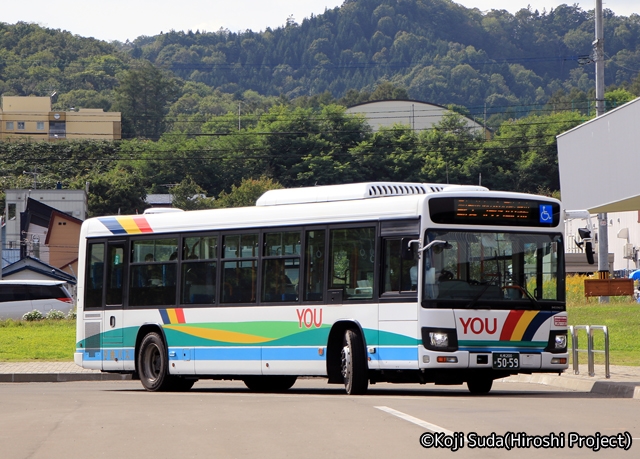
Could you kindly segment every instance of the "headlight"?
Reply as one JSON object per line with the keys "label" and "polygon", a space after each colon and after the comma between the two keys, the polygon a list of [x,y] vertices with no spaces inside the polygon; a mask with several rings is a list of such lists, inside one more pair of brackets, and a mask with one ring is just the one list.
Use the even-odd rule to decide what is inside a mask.
{"label": "headlight", "polygon": [[544,350],[545,352],[556,353],[563,353],[567,352],[568,335],[566,330],[551,330],[549,333],[549,339],[546,347]]}
{"label": "headlight", "polygon": [[438,332],[429,332],[430,345],[439,348],[447,348],[449,345],[449,340],[448,333]]}
{"label": "headlight", "polygon": [[567,335],[565,334],[557,334],[555,337],[555,348],[558,349],[565,349],[567,346]]}
{"label": "headlight", "polygon": [[422,343],[425,348],[432,351],[443,352],[454,352],[458,350],[458,342],[456,329],[440,328],[422,327],[421,331]]}

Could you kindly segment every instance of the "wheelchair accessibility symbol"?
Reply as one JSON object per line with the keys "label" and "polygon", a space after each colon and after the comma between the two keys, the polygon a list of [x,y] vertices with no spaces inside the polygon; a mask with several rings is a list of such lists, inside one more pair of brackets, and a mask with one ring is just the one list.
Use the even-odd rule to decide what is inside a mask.
{"label": "wheelchair accessibility symbol", "polygon": [[552,210],[552,206],[550,205],[540,205],[539,208],[539,219],[540,223],[552,223],[553,219]]}

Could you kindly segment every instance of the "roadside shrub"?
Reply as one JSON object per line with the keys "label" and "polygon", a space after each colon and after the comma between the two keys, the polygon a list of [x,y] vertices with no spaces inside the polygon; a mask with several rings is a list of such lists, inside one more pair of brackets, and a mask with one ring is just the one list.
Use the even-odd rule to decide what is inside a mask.
{"label": "roadside shrub", "polygon": [[575,302],[580,303],[585,301],[584,290],[584,279],[595,278],[591,276],[577,275],[568,275],[566,278],[566,298],[567,302]]}
{"label": "roadside shrub", "polygon": [[7,319],[3,319],[5,320],[0,320],[0,328],[6,328],[11,327],[22,326],[23,322],[21,320]]}
{"label": "roadside shrub", "polygon": [[77,318],[77,314],[75,309],[73,309],[69,311],[66,317],[68,321],[69,320],[74,320]]}
{"label": "roadside shrub", "polygon": [[46,319],[51,320],[62,320],[66,318],[65,314],[61,311],[55,309],[51,309],[48,313],[47,312]]}
{"label": "roadside shrub", "polygon": [[34,310],[31,311],[26,313],[22,316],[22,320],[29,321],[39,321],[43,319],[44,317],[42,313],[38,310]]}

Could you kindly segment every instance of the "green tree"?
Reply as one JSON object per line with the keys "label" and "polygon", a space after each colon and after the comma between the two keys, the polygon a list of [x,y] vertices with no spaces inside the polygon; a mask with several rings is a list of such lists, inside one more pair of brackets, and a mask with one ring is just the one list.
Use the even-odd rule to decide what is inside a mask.
{"label": "green tree", "polygon": [[460,114],[453,112],[448,112],[439,123],[434,124],[433,128],[422,133],[420,139],[420,148],[424,150],[425,156],[421,173],[426,181],[438,183],[469,184],[478,184],[478,178],[477,171],[469,168],[469,162],[475,156],[482,141],[481,135],[468,125],[468,120]]}
{"label": "green tree", "polygon": [[254,206],[258,198],[268,190],[279,189],[284,188],[278,182],[266,177],[261,177],[258,179],[243,179],[239,186],[233,185],[230,193],[221,192],[218,198],[215,202],[215,206],[219,208],[236,207]]}
{"label": "green tree", "polygon": [[421,177],[420,173],[424,158],[418,142],[418,136],[409,126],[401,125],[396,125],[390,128],[384,128],[362,141],[355,147],[350,150],[353,167],[360,175],[359,179],[365,181],[419,181]]}
{"label": "green tree", "polygon": [[71,108],[101,108],[105,111],[110,111],[113,96],[111,91],[103,91],[99,92],[94,90],[78,89],[60,95],[53,107],[54,110],[61,110],[65,111]]}
{"label": "green tree", "polygon": [[607,110],[611,110],[620,106],[636,98],[637,97],[626,89],[616,89],[614,90],[605,92],[605,106]]}
{"label": "green tree", "polygon": [[399,87],[397,87],[393,84],[389,82],[384,82],[379,84],[370,96],[370,100],[379,100],[402,99],[409,99],[406,89]]}
{"label": "green tree", "polygon": [[[544,116],[532,115],[513,122],[505,122],[500,128],[498,133],[492,141],[486,143],[477,158],[481,159],[483,174],[483,184],[493,189],[534,193],[541,189],[556,191],[560,189],[558,165],[558,153],[556,136],[573,128],[585,121],[585,117],[577,112],[563,112]],[[493,171],[485,169],[493,167]],[[480,167],[476,161],[476,167]]]}
{"label": "green tree", "polygon": [[637,77],[629,84],[628,89],[634,96],[639,97],[640,97],[640,72]]}
{"label": "green tree", "polygon": [[191,176],[187,176],[177,185],[170,190],[171,194],[173,197],[173,206],[184,210],[193,210],[206,209],[215,207],[215,202],[214,198],[206,198],[205,190],[196,183]]}
{"label": "green tree", "polygon": [[140,176],[125,163],[120,163],[106,173],[91,175],[86,178],[89,182],[88,203],[88,212],[91,217],[108,215],[141,213],[145,209],[146,192]]}
{"label": "green tree", "polygon": [[114,109],[122,113],[123,138],[137,137],[153,139],[158,139],[165,130],[165,116],[169,109],[170,105],[177,96],[178,85],[176,79],[169,76],[148,62],[143,62],[138,67],[119,74],[119,85],[115,91],[115,100]]}

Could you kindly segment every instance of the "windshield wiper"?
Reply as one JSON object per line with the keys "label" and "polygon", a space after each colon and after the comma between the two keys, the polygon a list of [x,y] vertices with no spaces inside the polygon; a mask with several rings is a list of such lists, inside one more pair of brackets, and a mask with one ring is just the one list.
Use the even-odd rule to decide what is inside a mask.
{"label": "windshield wiper", "polygon": [[466,305],[466,309],[471,309],[477,302],[488,289],[488,288],[494,284],[490,283],[496,278],[500,276],[498,274],[494,274],[494,275],[490,277],[479,293],[479,294],[474,297],[471,301],[471,302]]}
{"label": "windshield wiper", "polygon": [[526,287],[515,282],[512,282],[512,286],[514,286],[518,288],[516,289],[522,291],[525,295],[527,299],[529,299],[536,308],[540,308],[540,306],[538,300],[528,291]]}

